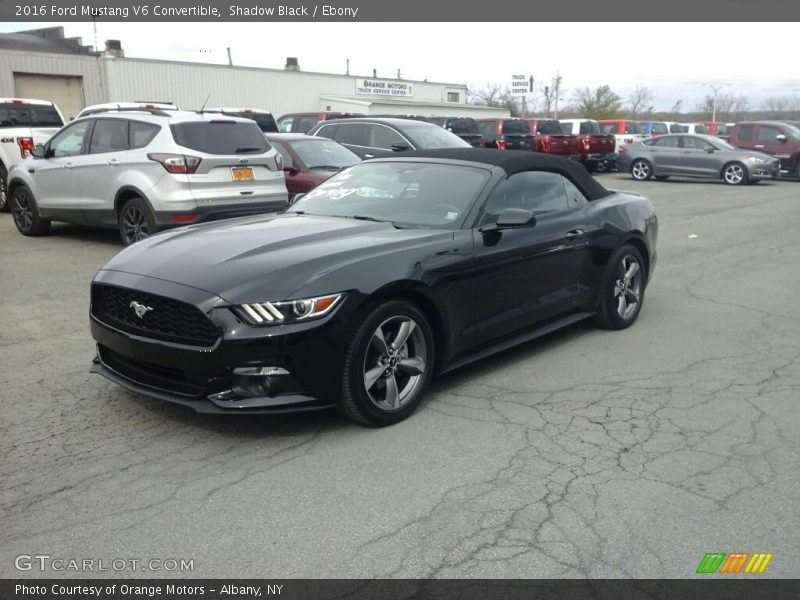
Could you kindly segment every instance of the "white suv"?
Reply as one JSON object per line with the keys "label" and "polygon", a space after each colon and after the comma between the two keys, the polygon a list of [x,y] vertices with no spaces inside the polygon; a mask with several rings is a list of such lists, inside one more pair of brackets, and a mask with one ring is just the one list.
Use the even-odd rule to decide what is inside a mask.
{"label": "white suv", "polygon": [[114,110],[77,119],[62,129],[43,146],[36,146],[29,157],[9,171],[8,188],[11,208],[17,228],[23,235],[42,235],[48,231],[52,220],[119,229],[123,242],[127,245],[165,228],[228,217],[285,210],[288,199],[281,159],[252,120],[207,113],[134,108]]}
{"label": "white suv", "polygon": [[7,175],[13,166],[28,156],[34,146],[45,142],[65,124],[63,118],[57,107],[50,101],[32,99],[0,98],[0,211],[7,210]]}

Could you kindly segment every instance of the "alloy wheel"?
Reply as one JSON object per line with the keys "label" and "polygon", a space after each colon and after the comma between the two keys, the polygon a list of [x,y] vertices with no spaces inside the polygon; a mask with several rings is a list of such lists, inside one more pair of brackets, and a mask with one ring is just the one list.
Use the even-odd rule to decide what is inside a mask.
{"label": "alloy wheel", "polygon": [[379,408],[386,411],[396,411],[415,397],[417,390],[424,384],[424,376],[427,365],[427,347],[422,330],[414,320],[407,316],[393,316],[383,322],[373,333],[364,359],[363,372],[364,389],[372,403]]}
{"label": "alloy wheel", "polygon": [[642,285],[642,270],[638,260],[634,256],[627,254],[622,259],[617,267],[616,278],[614,288],[614,296],[616,304],[616,310],[619,317],[624,320],[630,319],[636,312],[641,299]]}
{"label": "alloy wheel", "polygon": [[738,164],[731,164],[726,167],[724,173],[724,178],[725,182],[732,185],[736,185],[740,184],[744,180],[745,176],[744,170],[742,166]]}
{"label": "alloy wheel", "polygon": [[130,244],[143,239],[149,236],[149,229],[146,217],[142,210],[135,206],[131,206],[126,209],[122,219],[122,231],[126,242]]}
{"label": "alloy wheel", "polygon": [[639,180],[643,180],[647,179],[650,175],[650,167],[648,163],[644,161],[638,161],[633,164],[632,169],[632,174],[635,179]]}
{"label": "alloy wheel", "polygon": [[18,228],[22,231],[28,231],[32,228],[34,219],[33,208],[28,194],[25,190],[21,189],[16,192],[14,204],[13,205],[13,217]]}

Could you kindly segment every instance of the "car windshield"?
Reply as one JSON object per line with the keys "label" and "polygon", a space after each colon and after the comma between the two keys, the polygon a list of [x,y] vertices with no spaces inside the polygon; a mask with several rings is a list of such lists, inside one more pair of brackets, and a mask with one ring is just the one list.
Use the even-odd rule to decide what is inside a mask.
{"label": "car windshield", "polygon": [[307,169],[339,169],[351,166],[361,161],[360,157],[337,142],[323,138],[312,138],[308,140],[300,140],[289,142]]}
{"label": "car windshield", "polygon": [[435,125],[427,123],[412,124],[404,124],[401,132],[408,136],[414,144],[417,149],[451,148],[456,147],[471,147],[469,143],[447,130]]}
{"label": "car windshield", "polygon": [[800,140],[800,127],[799,127],[789,124],[786,125],[787,132],[789,136],[797,140]]}
{"label": "car windshield", "polygon": [[726,141],[718,138],[715,138],[712,143],[716,147],[719,149],[730,150],[736,150],[737,148]]}
{"label": "car windshield", "polygon": [[539,134],[556,135],[562,135],[563,133],[562,129],[560,125],[557,121],[539,121],[537,124],[537,131]]}
{"label": "car windshield", "polygon": [[344,217],[393,223],[396,227],[411,227],[455,229],[463,221],[477,195],[489,179],[489,171],[478,167],[406,161],[388,162],[365,161],[335,175],[296,202],[289,211],[304,214]]}
{"label": "car windshield", "polygon": [[175,141],[181,146],[209,154],[220,155],[245,154],[263,153],[269,150],[270,146],[263,134],[257,126],[251,122],[240,122],[222,119],[213,119],[209,121],[198,121],[178,123],[171,126]]}
{"label": "car windshield", "polygon": [[665,134],[670,133],[665,123],[653,123],[651,132],[654,134]]}

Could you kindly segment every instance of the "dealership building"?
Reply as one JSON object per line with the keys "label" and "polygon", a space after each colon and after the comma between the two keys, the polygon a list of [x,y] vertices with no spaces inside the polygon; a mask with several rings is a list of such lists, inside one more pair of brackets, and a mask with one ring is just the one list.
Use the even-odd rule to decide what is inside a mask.
{"label": "dealership building", "polygon": [[54,101],[67,119],[74,117],[83,107],[97,103],[131,101],[169,102],[186,109],[198,109],[208,100],[207,106],[244,107],[270,110],[276,116],[291,112],[340,111],[370,114],[415,114],[431,116],[463,116],[482,117],[509,116],[506,109],[468,104],[466,85],[379,77],[375,73],[365,76],[306,72],[301,69],[297,58],[287,58],[284,70],[161,60],[126,58],[120,41],[108,40],[104,52],[97,52],[81,43],[80,38],[65,38],[63,28],[54,27],[0,35],[0,97],[36,98]]}

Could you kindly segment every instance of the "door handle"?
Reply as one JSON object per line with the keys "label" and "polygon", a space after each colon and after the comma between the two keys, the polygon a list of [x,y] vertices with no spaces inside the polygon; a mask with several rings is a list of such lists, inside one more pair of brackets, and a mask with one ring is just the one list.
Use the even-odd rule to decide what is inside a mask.
{"label": "door handle", "polygon": [[107,162],[108,165],[113,166],[118,166],[120,163],[119,159],[113,158]]}
{"label": "door handle", "polygon": [[584,235],[585,231],[581,229],[575,229],[566,233],[565,238],[568,240],[573,240],[581,237]]}
{"label": "door handle", "polygon": [[63,168],[68,169],[72,169],[73,167],[72,163],[66,162],[68,163],[64,163]]}
{"label": "door handle", "polygon": [[766,147],[762,144],[757,144],[753,147],[758,148],[763,148]]}
{"label": "door handle", "polygon": [[364,157],[367,158],[374,158],[374,154],[365,154]]}

